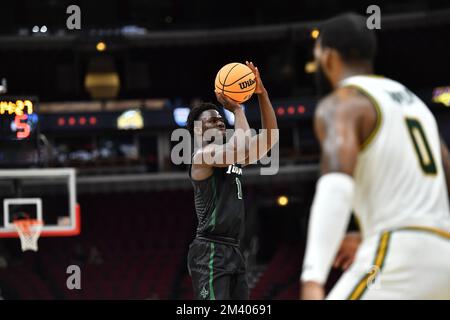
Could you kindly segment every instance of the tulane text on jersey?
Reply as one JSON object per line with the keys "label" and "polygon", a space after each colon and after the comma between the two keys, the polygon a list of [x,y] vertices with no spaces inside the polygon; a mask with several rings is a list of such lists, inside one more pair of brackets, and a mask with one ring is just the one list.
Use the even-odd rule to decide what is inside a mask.
{"label": "tulane text on jersey", "polygon": [[230,165],[229,164],[228,169],[226,173],[229,174],[233,173],[238,175],[242,175],[242,168],[240,168],[234,165]]}

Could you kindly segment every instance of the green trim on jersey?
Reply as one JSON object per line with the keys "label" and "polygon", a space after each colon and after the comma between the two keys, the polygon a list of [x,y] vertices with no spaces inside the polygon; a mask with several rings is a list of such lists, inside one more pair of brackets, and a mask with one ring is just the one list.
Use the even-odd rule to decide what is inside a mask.
{"label": "green trim on jersey", "polygon": [[[391,237],[393,233],[401,231],[422,232],[429,233],[435,235],[444,239],[450,240],[450,232],[436,228],[432,227],[422,226],[408,226],[404,227],[400,227],[389,231],[385,231],[381,236],[379,242],[375,258],[373,262],[373,266],[376,266],[378,271],[381,272],[385,263],[387,254],[389,249],[389,244]],[[368,287],[371,277],[377,275],[371,271],[362,278],[354,288],[350,294],[347,299],[350,300],[356,300],[360,299]]]}
{"label": "green trim on jersey", "polygon": [[359,91],[371,101],[374,107],[377,114],[377,118],[374,130],[371,133],[361,145],[361,152],[365,150],[372,142],[375,138],[381,126],[383,118],[381,108],[379,104],[375,98],[367,91],[363,88],[357,85],[353,84],[348,84],[350,85],[344,85],[343,88],[353,88]]}
{"label": "green trim on jersey", "polygon": [[445,239],[450,240],[450,232],[436,228],[432,227],[422,226],[408,226],[406,227],[401,227],[394,230],[395,231],[412,231],[425,232],[433,234]]}
{"label": "green trim on jersey", "polygon": [[[422,170],[425,175],[433,176],[437,176],[437,168],[436,163],[427,138],[420,121],[418,119],[410,117],[406,117],[405,119],[408,129],[411,140],[413,144],[417,159]],[[423,154],[423,150],[419,147],[419,142],[414,134],[413,130],[417,130],[418,133],[425,149],[425,154]],[[428,161],[425,163],[426,157],[428,157]]]}
{"label": "green trim on jersey", "polygon": [[385,78],[385,76],[376,74],[367,74],[369,75],[365,75],[363,76],[374,78]]}
{"label": "green trim on jersey", "polygon": [[209,272],[210,270],[209,277],[210,300],[215,300],[215,298],[213,282],[214,275],[213,270],[213,266],[215,249],[214,242],[210,242],[211,250],[209,264]]}
{"label": "green trim on jersey", "polygon": [[362,278],[357,284],[347,298],[347,300],[359,300],[366,291],[374,276],[377,276],[377,273],[382,271],[386,258],[389,247],[390,238],[391,238],[391,231],[386,231],[381,235],[373,264],[374,269],[373,269],[365,275]]}

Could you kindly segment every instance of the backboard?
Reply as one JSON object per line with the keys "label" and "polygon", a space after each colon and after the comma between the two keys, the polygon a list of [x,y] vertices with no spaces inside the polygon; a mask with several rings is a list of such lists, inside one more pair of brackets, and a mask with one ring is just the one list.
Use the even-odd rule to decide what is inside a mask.
{"label": "backboard", "polygon": [[46,237],[57,236],[57,237],[78,235],[80,232],[80,209],[76,199],[76,174],[75,169],[69,168],[62,168],[60,169],[16,169],[0,170],[0,238],[11,238],[19,236],[13,224],[13,220],[25,214],[30,218],[41,220],[43,223],[41,237]]}

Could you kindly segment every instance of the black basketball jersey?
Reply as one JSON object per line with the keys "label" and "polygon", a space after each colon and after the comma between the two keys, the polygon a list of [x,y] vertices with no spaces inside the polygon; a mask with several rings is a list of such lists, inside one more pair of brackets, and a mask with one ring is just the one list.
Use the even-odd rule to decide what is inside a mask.
{"label": "black basketball jersey", "polygon": [[[206,236],[216,236],[230,238],[238,241],[242,235],[244,228],[245,210],[241,183],[242,169],[240,165],[230,165],[227,167],[221,168],[217,167],[213,168],[213,174],[208,178],[201,181],[191,180],[194,188],[195,206],[198,220],[197,235]],[[191,178],[191,170],[189,167],[189,175]]]}

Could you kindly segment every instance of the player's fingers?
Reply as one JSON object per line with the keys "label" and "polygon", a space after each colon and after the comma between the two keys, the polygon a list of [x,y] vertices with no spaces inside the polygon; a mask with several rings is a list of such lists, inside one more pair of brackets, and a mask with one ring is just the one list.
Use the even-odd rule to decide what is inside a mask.
{"label": "player's fingers", "polygon": [[221,96],[224,101],[228,104],[232,104],[233,102],[230,98],[225,95],[221,93]]}
{"label": "player's fingers", "polygon": [[236,108],[236,103],[228,97],[222,93],[219,93],[220,100],[219,100],[222,105],[227,108],[232,107],[230,106],[235,106]]}
{"label": "player's fingers", "polygon": [[219,96],[220,92],[215,90],[214,92],[215,94],[217,99],[219,99]]}
{"label": "player's fingers", "polygon": [[258,73],[258,69],[254,64],[253,62],[250,62],[250,66],[252,70],[254,70],[255,73]]}
{"label": "player's fingers", "polygon": [[258,68],[256,66],[255,68],[256,72],[255,70],[256,76],[258,78],[260,78],[260,73]]}
{"label": "player's fingers", "polygon": [[252,71],[256,76],[257,71],[255,67],[252,62],[246,61],[246,64]]}
{"label": "player's fingers", "polygon": [[250,67],[254,73],[257,80],[260,81],[261,81],[260,74],[258,67],[254,66],[253,62],[250,62]]}
{"label": "player's fingers", "polygon": [[223,98],[223,94],[219,92],[215,92],[217,100],[222,104],[226,103],[225,102]]}

